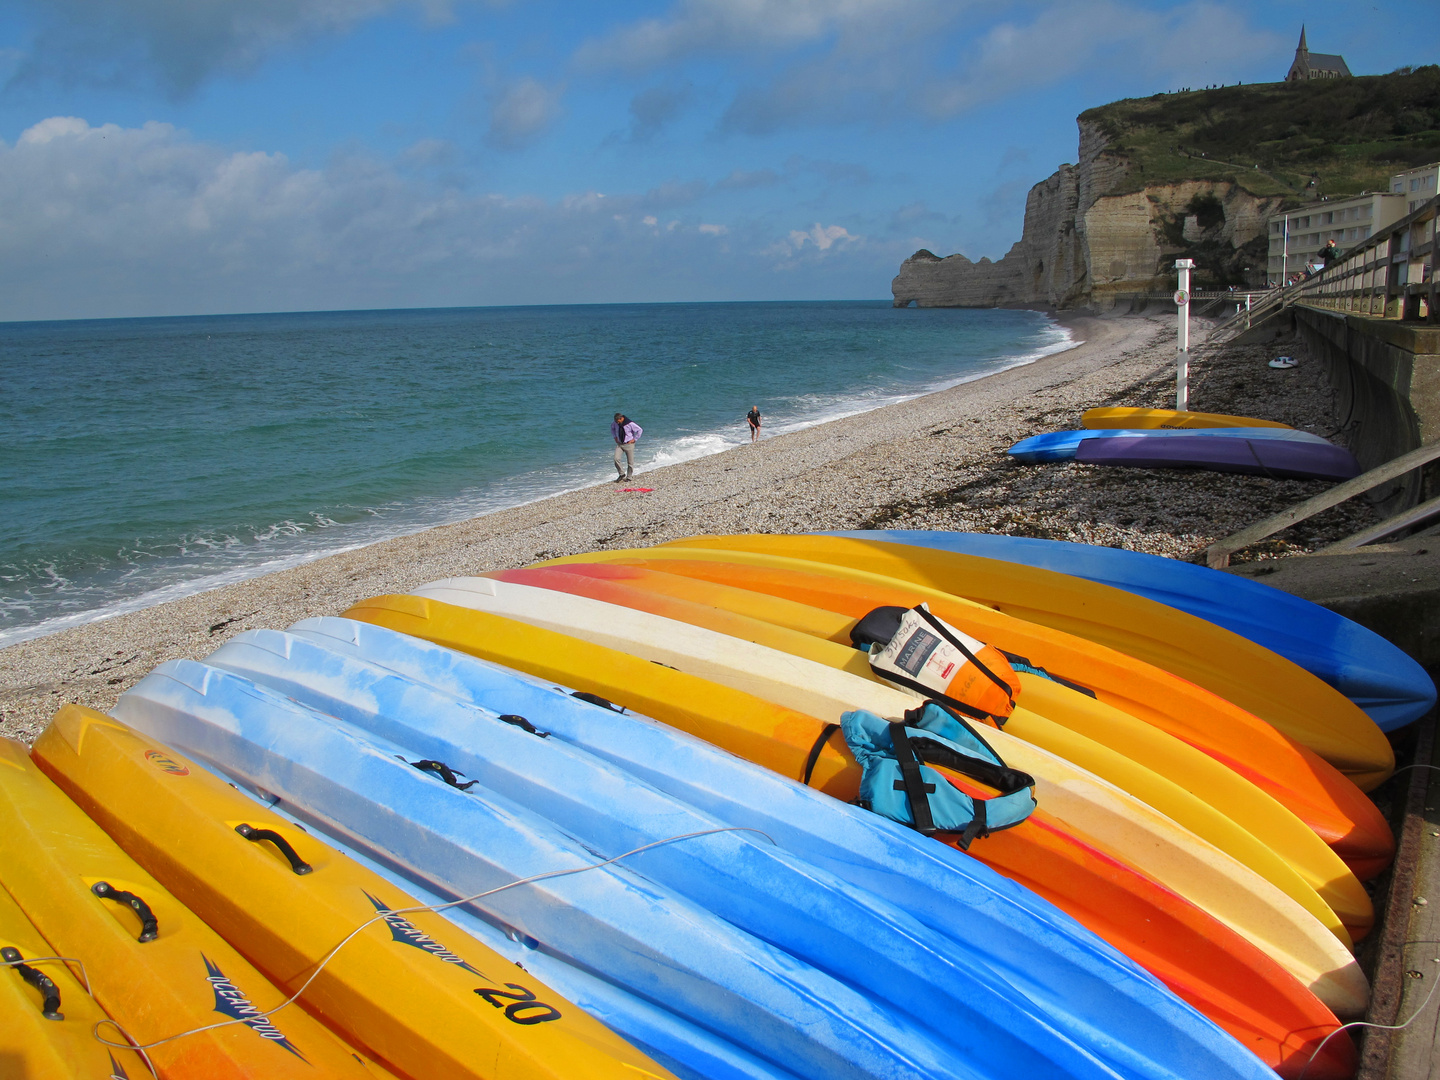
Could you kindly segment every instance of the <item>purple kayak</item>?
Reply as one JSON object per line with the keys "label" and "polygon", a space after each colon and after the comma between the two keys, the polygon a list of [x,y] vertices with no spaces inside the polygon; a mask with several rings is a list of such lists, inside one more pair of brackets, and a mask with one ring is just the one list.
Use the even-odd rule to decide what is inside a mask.
{"label": "purple kayak", "polygon": [[1293,479],[1315,479],[1342,481],[1358,475],[1361,471],[1358,461],[1348,450],[1326,443],[1233,438],[1222,439],[1181,436],[1158,440],[1139,437],[1083,440],[1077,447],[1074,460],[1080,463],[1149,468],[1194,468]]}

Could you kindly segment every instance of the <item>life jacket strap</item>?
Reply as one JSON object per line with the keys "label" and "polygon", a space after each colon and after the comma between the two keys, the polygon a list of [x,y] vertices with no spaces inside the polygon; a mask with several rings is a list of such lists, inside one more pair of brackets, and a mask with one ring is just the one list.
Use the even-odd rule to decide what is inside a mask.
{"label": "life jacket strap", "polygon": [[[1010,684],[1002,679],[978,658],[957,636],[952,633],[947,625],[930,611],[927,604],[921,604],[914,609],[931,627],[953,646],[957,648],[980,672],[1006,696],[1011,711],[1015,708],[1015,702]],[[997,723],[1004,723],[1000,719],[996,717]]]}
{"label": "life jacket strap", "polygon": [[802,777],[802,783],[808,786],[819,756],[825,744],[836,731],[840,730],[840,725],[832,723],[825,725],[808,753]]}
{"label": "life jacket strap", "polygon": [[936,832],[927,795],[935,793],[936,785],[924,782],[920,769],[920,764],[903,722],[890,722],[889,731],[902,778],[893,782],[894,790],[903,790],[906,794],[911,813],[914,829],[924,835],[930,836]]}

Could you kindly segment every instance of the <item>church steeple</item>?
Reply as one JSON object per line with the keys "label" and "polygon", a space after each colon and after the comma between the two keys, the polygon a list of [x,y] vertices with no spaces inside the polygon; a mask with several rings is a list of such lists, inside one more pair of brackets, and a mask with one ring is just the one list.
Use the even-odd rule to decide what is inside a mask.
{"label": "church steeple", "polygon": [[1309,53],[1306,40],[1306,33],[1304,24],[1302,24],[1302,29],[1297,50],[1297,55]]}

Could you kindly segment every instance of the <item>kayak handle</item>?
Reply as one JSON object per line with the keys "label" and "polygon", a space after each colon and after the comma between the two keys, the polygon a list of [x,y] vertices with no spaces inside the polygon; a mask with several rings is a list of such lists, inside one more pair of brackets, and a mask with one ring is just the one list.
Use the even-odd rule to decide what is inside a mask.
{"label": "kayak handle", "polygon": [[60,1011],[60,996],[58,988],[54,982],[44,974],[29,965],[22,963],[21,953],[14,947],[0,948],[0,960],[14,968],[24,981],[37,990],[43,998],[42,1013],[45,1019],[58,1021],[65,1019]]}
{"label": "kayak handle", "polygon": [[293,872],[297,875],[305,875],[313,872],[313,866],[302,859],[288,841],[276,831],[264,828],[257,829],[245,823],[235,826],[235,831],[245,839],[252,842],[268,842],[274,845],[288,861]]}
{"label": "kayak handle", "polygon": [[152,941],[158,937],[158,922],[152,910],[144,900],[132,892],[116,889],[107,882],[99,880],[91,888],[92,893],[102,899],[115,901],[131,908],[141,920],[142,930],[137,940],[141,943]]}

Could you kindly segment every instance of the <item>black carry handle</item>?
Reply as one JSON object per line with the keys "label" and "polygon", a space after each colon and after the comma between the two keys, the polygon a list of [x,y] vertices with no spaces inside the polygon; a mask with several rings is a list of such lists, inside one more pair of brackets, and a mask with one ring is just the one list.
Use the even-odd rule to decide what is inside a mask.
{"label": "black carry handle", "polygon": [[[473,780],[462,783],[457,779],[465,773],[454,770],[446,764],[437,760],[429,759],[424,759],[414,762],[406,762],[418,770],[431,774],[453,788],[464,791],[475,785],[479,781]],[[407,760],[401,757],[402,762]]]}
{"label": "black carry handle", "polygon": [[518,727],[527,732],[542,738],[550,737],[550,732],[540,731],[524,717],[517,714],[499,714],[498,719],[510,725]]}
{"label": "black carry handle", "polygon": [[123,890],[116,889],[107,882],[99,881],[92,886],[91,890],[93,894],[102,899],[115,901],[132,909],[141,920],[142,930],[137,940],[142,944],[158,938],[158,922],[153,912],[143,899],[133,893]]}
{"label": "black carry handle", "polygon": [[272,829],[264,828],[257,829],[244,822],[235,827],[235,832],[248,841],[255,842],[268,842],[274,845],[288,861],[293,872],[297,875],[311,874],[313,866],[302,859],[290,843],[280,834]]}
{"label": "black carry handle", "polygon": [[14,968],[24,981],[40,993],[43,999],[42,1014],[48,1020],[63,1020],[64,1016],[60,1011],[60,994],[57,986],[49,977],[29,965],[22,963],[21,953],[14,947],[0,948],[0,960]]}
{"label": "black carry handle", "polygon": [[617,713],[624,714],[625,709],[599,695],[584,691],[571,691],[569,696],[579,699]]}

